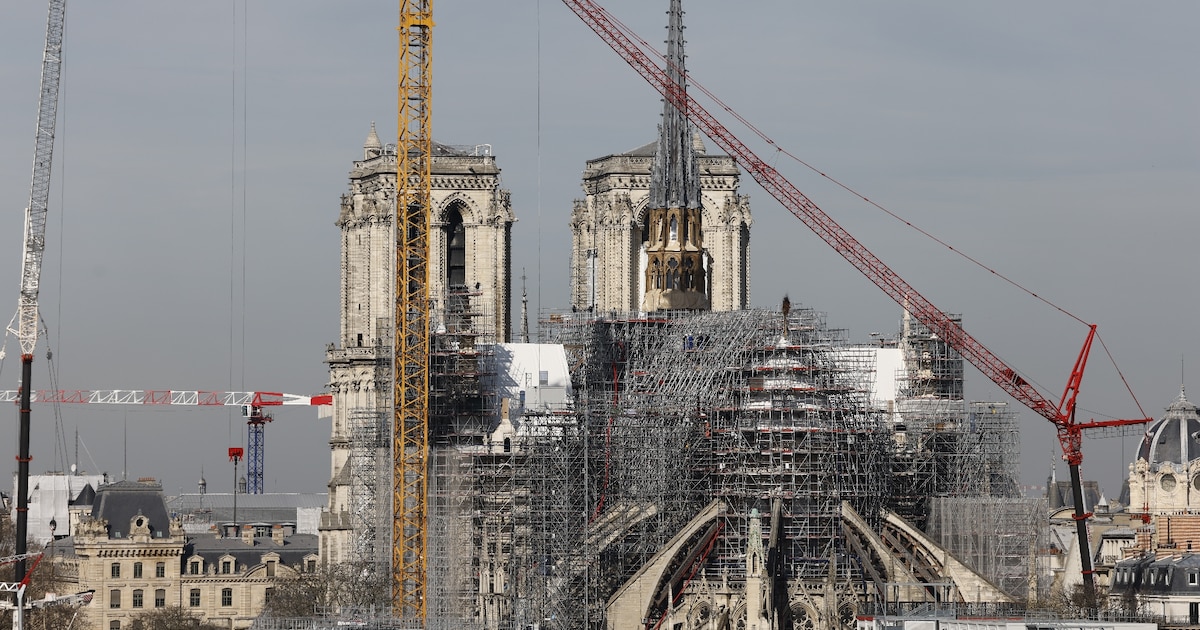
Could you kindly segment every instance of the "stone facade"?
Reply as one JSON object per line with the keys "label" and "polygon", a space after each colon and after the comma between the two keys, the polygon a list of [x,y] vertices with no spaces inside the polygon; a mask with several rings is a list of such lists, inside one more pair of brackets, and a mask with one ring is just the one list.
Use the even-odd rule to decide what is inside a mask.
{"label": "stone facade", "polygon": [[1185,513],[1200,511],[1200,409],[1188,401],[1182,389],[1178,398],[1167,407],[1163,416],[1147,432],[1136,459],[1129,467],[1129,511],[1148,515]]}
{"label": "stone facade", "polygon": [[[575,201],[570,223],[572,238],[571,271],[571,304],[574,309],[601,312],[636,312],[641,310],[645,288],[651,173],[657,143],[651,143],[626,153],[610,155],[586,162],[582,183],[586,198]],[[739,310],[749,307],[750,268],[749,253],[750,228],[752,221],[749,197],[738,193],[740,171],[732,158],[720,155],[707,155],[700,139],[695,137],[696,155],[701,192],[701,235],[707,292],[712,310],[722,311]]]}
{"label": "stone facade", "polygon": [[75,535],[55,542],[54,561],[64,565],[64,575],[76,575],[80,590],[95,589],[94,600],[87,610],[88,627],[98,630],[133,628],[133,618],[152,609],[178,606],[220,627],[249,628],[260,613],[276,577],[292,577],[303,571],[314,571],[318,565],[317,540],[315,535],[294,534],[286,524],[243,525],[237,535],[219,537],[216,533],[193,537],[186,536],[180,519],[168,517],[160,484],[147,480],[104,485],[97,491],[90,511],[77,516]]}
{"label": "stone facade", "polygon": [[[333,394],[331,444],[331,475],[328,510],[322,514],[320,528],[322,558],[333,563],[349,559],[357,547],[353,534],[357,519],[363,516],[365,503],[388,505],[390,491],[378,497],[354,497],[350,460],[354,427],[366,422],[386,428],[393,405],[391,379],[395,265],[394,208],[396,193],[396,159],[394,147],[381,145],[373,124],[361,160],[355,162],[350,174],[350,191],[342,196],[337,225],[341,233],[340,331],[338,341],[327,348],[326,361],[330,367],[329,391]],[[432,327],[444,326],[449,294],[465,289],[472,294],[469,307],[487,338],[479,341],[507,341],[511,335],[511,232],[515,219],[508,191],[500,188],[500,170],[487,144],[466,149],[433,144],[429,276]],[[390,462],[390,454],[379,444],[380,462]],[[368,484],[372,488],[389,484]]]}

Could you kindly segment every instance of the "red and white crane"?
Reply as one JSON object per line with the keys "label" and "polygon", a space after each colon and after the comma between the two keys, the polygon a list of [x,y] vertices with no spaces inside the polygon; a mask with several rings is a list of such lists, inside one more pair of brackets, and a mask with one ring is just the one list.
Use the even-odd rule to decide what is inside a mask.
{"label": "red and white crane", "polygon": [[[240,406],[248,425],[247,494],[260,494],[264,492],[265,424],[273,418],[262,411],[264,407],[279,406],[326,406],[332,404],[332,394],[304,395],[260,391],[236,392],[198,390],[37,390],[30,393],[29,403],[194,406]],[[22,390],[0,390],[0,402],[15,402],[21,400]]]}
{"label": "red and white crane", "polygon": [[1087,520],[1091,514],[1084,511],[1079,466],[1082,461],[1081,440],[1083,430],[1148,423],[1152,418],[1076,422],[1076,400],[1080,390],[1085,366],[1096,332],[1096,324],[1089,324],[1086,338],[1058,404],[1053,402],[962,328],[960,324],[930,302],[851,235],[766,161],[760,158],[689,94],[684,86],[691,81],[682,68],[672,69],[680,78],[679,83],[650,57],[660,55],[642,41],[634,41],[627,28],[592,0],[562,0],[566,5],[655,89],[723,150],[736,159],[766,191],[889,296],[953,348],[1008,394],[1055,425],[1063,455],[1070,469],[1084,584],[1089,602],[1094,602],[1094,582],[1088,542]]}

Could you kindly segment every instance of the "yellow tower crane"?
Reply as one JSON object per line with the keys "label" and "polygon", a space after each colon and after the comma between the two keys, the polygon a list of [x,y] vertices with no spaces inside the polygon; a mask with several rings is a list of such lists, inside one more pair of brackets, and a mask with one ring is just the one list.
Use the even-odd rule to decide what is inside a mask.
{"label": "yellow tower crane", "polygon": [[432,0],[401,0],[399,18],[398,124],[396,196],[396,236],[394,373],[393,490],[393,614],[402,618],[412,618],[424,622],[426,611],[426,538],[429,405],[429,357],[430,351],[428,271],[432,141],[430,137]]}

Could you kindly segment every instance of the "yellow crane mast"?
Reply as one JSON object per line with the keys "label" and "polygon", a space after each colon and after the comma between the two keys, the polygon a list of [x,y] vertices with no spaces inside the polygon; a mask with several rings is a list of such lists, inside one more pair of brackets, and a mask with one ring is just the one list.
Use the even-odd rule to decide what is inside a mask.
{"label": "yellow crane mast", "polygon": [[396,236],[394,373],[393,490],[393,614],[402,618],[414,618],[424,623],[426,612],[426,558],[427,474],[429,439],[429,359],[430,351],[428,271],[432,141],[430,137],[432,0],[401,0],[399,17],[398,124],[396,196]]}

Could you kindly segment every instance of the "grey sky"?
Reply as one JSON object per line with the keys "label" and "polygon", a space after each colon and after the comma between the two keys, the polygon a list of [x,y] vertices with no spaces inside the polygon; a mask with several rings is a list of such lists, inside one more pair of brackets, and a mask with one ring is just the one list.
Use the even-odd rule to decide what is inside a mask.
{"label": "grey sky", "polygon": [[[1200,81],[1195,70],[1200,5],[1190,2],[835,2],[684,0],[691,75],[788,150],[1088,321],[1095,321],[1147,413],[1155,415],[1177,395],[1184,359],[1188,385],[1200,374],[1199,309],[1192,261],[1200,195]],[[315,394],[325,385],[324,346],[337,335],[338,199],[372,120],[384,138],[395,138],[397,2],[272,1],[243,1],[183,3],[127,1],[68,5],[62,105],[41,300],[62,388],[265,390]],[[527,274],[531,309],[567,306],[568,217],[585,160],[643,145],[653,138],[661,105],[649,87],[557,0],[435,2],[433,131],[440,143],[492,145],[517,212],[514,275]],[[962,315],[971,334],[1058,398],[1086,328],[991,277],[779,155],[774,165],[936,305]],[[859,340],[896,330],[900,310],[746,177],[743,190],[752,196],[752,303],[773,307],[786,292]],[[123,425],[129,429],[128,475],[160,477],[169,492],[192,491],[203,466],[212,491],[227,491],[232,476],[224,449],[244,441],[244,424],[223,410],[144,410],[93,406],[62,407],[67,433],[77,427],[95,462],[81,454],[83,467],[121,474]],[[7,2],[0,5],[0,289],[15,312],[23,209],[27,203],[46,8],[43,2]],[[267,428],[266,488],[281,491],[323,491],[328,480],[328,425],[308,409],[288,409]],[[1091,412],[1124,417],[1137,414],[1101,347],[1095,348],[1080,404]],[[1085,473],[1115,497],[1136,440],[1085,440]],[[1024,482],[1042,483],[1058,450],[1048,422],[1023,412]],[[656,46],[664,39],[666,0],[607,0],[603,6]],[[36,407],[33,471],[55,468],[52,408]],[[15,389],[20,378],[15,341],[9,339],[0,388]],[[1000,390],[973,374],[967,388],[971,399],[1001,399]],[[723,117],[735,133],[769,159],[768,147]],[[41,342],[35,387],[51,387]],[[0,444],[15,452],[15,409]]]}

